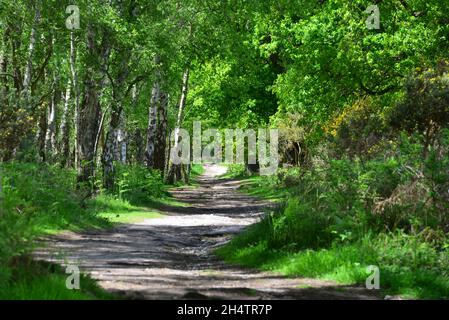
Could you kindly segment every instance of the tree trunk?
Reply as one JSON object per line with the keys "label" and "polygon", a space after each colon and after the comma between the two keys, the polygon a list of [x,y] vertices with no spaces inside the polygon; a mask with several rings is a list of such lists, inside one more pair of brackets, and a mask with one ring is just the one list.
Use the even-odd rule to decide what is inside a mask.
{"label": "tree trunk", "polygon": [[44,162],[48,159],[46,158],[45,145],[45,139],[48,125],[47,124],[47,115],[45,111],[40,113],[41,114],[39,118],[39,123],[37,135],[35,137],[35,141],[37,142],[37,146],[39,155],[41,161]]}
{"label": "tree trunk", "polygon": [[74,129],[75,133],[74,154],[74,165],[76,170],[78,171],[80,167],[79,160],[79,142],[78,137],[80,118],[80,113],[79,98],[80,96],[78,86],[78,79],[76,69],[76,52],[75,35],[72,30],[70,37],[70,68],[72,80],[72,86],[74,94],[75,102]]}
{"label": "tree trunk", "polygon": [[110,79],[113,92],[113,97],[111,117],[104,147],[102,160],[103,164],[103,169],[104,187],[111,192],[114,188],[115,180],[115,173],[114,162],[117,161],[126,162],[126,143],[124,129],[124,117],[122,104],[123,102],[124,92],[122,88],[124,85],[129,72],[128,67],[128,58],[130,53],[126,51],[121,59],[121,63],[117,79],[118,80]]}
{"label": "tree trunk", "polygon": [[142,130],[138,128],[135,132],[134,137],[134,141],[133,145],[135,148],[135,159],[133,156],[135,163],[140,164],[144,164],[145,162],[145,145],[144,138],[142,134]]}
{"label": "tree trunk", "polygon": [[[156,70],[156,78],[152,90],[149,109],[148,123],[147,132],[147,140],[145,158],[146,156],[146,165],[148,169],[154,168],[154,158],[155,148],[157,129],[157,105],[160,95],[160,72]],[[157,65],[160,59],[156,58],[156,63]]]}
{"label": "tree trunk", "polygon": [[61,93],[59,87],[59,82],[58,78],[54,75],[51,100],[48,108],[47,121],[47,128],[45,138],[45,152],[48,159],[53,159],[56,153],[56,137],[57,133],[56,128],[57,106],[58,106]]}
{"label": "tree trunk", "polygon": [[6,108],[8,104],[8,92],[9,90],[7,74],[8,70],[8,66],[7,47],[6,47],[8,39],[9,33],[9,29],[8,27],[5,31],[4,36],[2,39],[2,44],[0,48],[0,81],[2,84],[0,91],[1,89],[1,98],[0,102],[2,103],[3,108],[7,109]]}
{"label": "tree trunk", "polygon": [[[189,72],[190,72],[188,67],[183,74],[183,79],[181,95],[179,105],[177,120],[177,125],[175,129],[174,140],[174,149],[178,148],[179,144],[179,129],[181,128],[182,124],[184,110],[185,108],[188,91]],[[171,164],[168,175],[167,181],[170,183],[176,183],[180,179],[182,179],[182,164]]]}
{"label": "tree trunk", "polygon": [[172,134],[172,131],[170,130],[168,130],[167,135],[167,140],[168,148],[167,146],[166,151],[165,158],[166,156],[165,166],[164,170],[165,174],[164,176],[168,175],[169,174],[170,164],[171,145],[170,139]]}
{"label": "tree trunk", "polygon": [[59,152],[60,162],[61,166],[65,167],[69,164],[70,150],[70,142],[71,120],[70,104],[71,84],[70,79],[67,84],[67,89],[66,87],[65,95],[63,94],[64,107],[63,109],[62,116],[60,124],[60,131],[59,135],[60,139],[59,148],[58,154]]}
{"label": "tree trunk", "polygon": [[119,147],[119,158],[118,158],[120,161],[124,166],[127,162],[127,147],[128,149],[127,140],[127,133],[125,130],[125,116],[123,110],[121,113],[119,131],[118,137]]}
{"label": "tree trunk", "polygon": [[155,150],[154,161],[154,168],[160,171],[163,176],[164,174],[166,158],[167,136],[167,115],[169,100],[169,96],[165,93],[162,92],[160,96],[160,102],[158,110],[158,122],[157,129]]}
{"label": "tree trunk", "polygon": [[108,133],[107,132],[103,156],[103,162],[104,184],[105,189],[111,191],[114,189],[115,175],[114,161],[118,160],[118,150],[119,146],[118,142],[119,132],[120,119],[122,110],[121,111],[121,107],[113,107],[111,114],[111,119],[110,121]]}
{"label": "tree trunk", "polygon": [[[141,128],[136,128],[133,135],[133,139],[131,141],[130,139],[131,148],[133,152],[131,157],[133,162],[140,165],[141,164],[145,164],[145,143]],[[131,95],[132,101],[132,105],[135,106],[137,102],[138,94],[137,86],[135,84],[132,88]]]}
{"label": "tree trunk", "polygon": [[94,173],[95,159],[95,143],[99,126],[100,110],[100,104],[98,100],[98,94],[91,79],[90,81],[86,81],[86,91],[82,102],[80,106],[80,110],[78,125],[78,134],[77,138],[78,146],[78,159],[79,163],[78,176],[78,183],[84,183],[89,182]]}
{"label": "tree trunk", "polygon": [[96,45],[96,34],[91,25],[88,26],[87,45],[89,60],[101,58],[99,70],[89,66],[86,68],[85,81],[85,89],[83,99],[80,105],[78,120],[78,130],[77,135],[79,168],[77,177],[78,187],[86,183],[93,182],[90,180],[94,177],[95,167],[95,150],[96,138],[99,130],[101,113],[100,100],[101,93],[105,84],[104,79],[106,71],[106,65],[109,55],[110,49],[108,41],[108,35],[104,34],[99,49]]}
{"label": "tree trunk", "polygon": [[40,20],[40,15],[41,15],[40,11],[39,4],[35,4],[36,8],[35,9],[35,15],[33,25],[31,30],[30,41],[28,49],[28,59],[24,74],[22,89],[22,97],[25,109],[30,110],[32,109],[31,104],[31,82],[32,74],[33,58],[34,54],[37,35],[36,34],[36,27]]}
{"label": "tree trunk", "polygon": [[[9,34],[9,27],[7,27],[2,38],[2,42],[0,46],[0,82],[1,86],[0,91],[0,104],[2,109],[0,109],[0,117],[4,120],[0,122],[0,132],[6,132],[7,128],[9,124],[9,119],[5,121],[2,116],[2,112],[4,112],[9,109],[9,101],[8,96],[9,88],[7,74],[8,70],[8,66],[7,45]],[[1,136],[0,143],[0,161],[5,160],[8,158],[7,154],[11,153],[7,142],[9,139],[3,135]]]}

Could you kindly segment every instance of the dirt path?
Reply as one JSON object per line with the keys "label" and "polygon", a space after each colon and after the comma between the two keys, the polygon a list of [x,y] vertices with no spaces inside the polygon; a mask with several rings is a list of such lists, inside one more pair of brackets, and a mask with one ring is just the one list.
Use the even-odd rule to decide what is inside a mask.
{"label": "dirt path", "polygon": [[131,298],[146,299],[324,299],[374,299],[373,293],[361,288],[339,287],[330,282],[311,279],[288,278],[267,273],[241,269],[226,265],[212,254],[213,249],[223,244],[248,225],[258,221],[263,214],[264,202],[237,192],[239,181],[218,180],[216,177],[224,172],[224,168],[213,165],[207,165],[205,174],[199,178],[199,187],[194,189],[190,187],[173,189],[172,193],[174,197],[191,205],[187,207],[166,207],[162,211],[167,217],[146,220],[141,223],[121,226],[109,231],[86,232],[81,234],[66,233],[50,239],[47,248],[36,253],[37,258],[64,264],[68,262],[78,264],[81,270],[90,274],[104,288]]}

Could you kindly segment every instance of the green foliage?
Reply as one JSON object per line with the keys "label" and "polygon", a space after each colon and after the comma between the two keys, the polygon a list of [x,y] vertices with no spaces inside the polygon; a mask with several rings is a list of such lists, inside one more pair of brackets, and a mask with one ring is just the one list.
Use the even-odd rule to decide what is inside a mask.
{"label": "green foliage", "polygon": [[407,80],[405,87],[405,97],[390,111],[389,122],[393,127],[400,130],[404,130],[410,133],[418,132],[424,135],[424,147],[427,148],[435,139],[441,129],[449,126],[449,62],[443,61],[434,69],[429,69],[422,72],[417,72]]}
{"label": "green foliage", "polygon": [[309,132],[309,126],[303,126],[303,116],[299,113],[288,113],[284,115],[278,114],[276,118],[273,121],[273,126],[279,130],[279,152],[282,157],[281,162],[290,165],[300,166],[306,163],[308,153],[306,140]]}
{"label": "green foliage", "polygon": [[32,226],[36,226],[31,222],[39,222],[40,227],[44,228],[47,226],[58,226],[62,227],[70,223],[80,226],[87,224],[95,220],[91,214],[80,215],[80,211],[83,205],[83,194],[75,192],[75,179],[76,175],[73,170],[61,169],[59,167],[43,164],[21,163],[12,162],[14,163],[3,164],[3,188],[4,196],[3,213],[18,221],[23,221]]}
{"label": "green foliage", "polygon": [[[278,180],[276,176],[263,176],[255,175],[248,177],[245,175],[246,178],[243,182],[240,191],[256,197],[263,198],[273,202],[277,202],[281,201],[290,195],[290,189],[286,187],[278,188]],[[244,176],[240,176],[241,179]]]}
{"label": "green foliage", "polygon": [[12,259],[29,253],[35,244],[33,240],[40,234],[51,229],[81,228],[87,226],[107,226],[107,222],[95,216],[93,212],[87,211],[83,208],[81,195],[75,193],[75,175],[73,171],[58,168],[54,166],[25,163],[9,163],[2,165],[3,198],[0,225],[0,273],[0,283],[5,283],[11,274],[10,266]]}
{"label": "green foliage", "polygon": [[274,248],[281,248],[287,246],[293,249],[316,248],[322,247],[328,245],[332,239],[332,235],[328,230],[332,222],[332,216],[328,215],[324,212],[318,211],[311,213],[306,210],[311,209],[305,204],[297,199],[289,199],[284,207],[278,208],[282,214],[275,214],[270,216],[270,223],[272,226],[272,230],[269,234],[268,245]]}
{"label": "green foliage", "polygon": [[[443,205],[444,200],[434,200],[434,189],[442,190],[447,183],[448,175],[440,165],[447,162],[447,155],[442,155],[431,164],[427,160],[424,164],[417,162],[420,156],[416,152],[419,147],[410,148],[409,144],[409,149],[399,148],[390,151],[393,155],[388,158],[382,157],[372,159],[367,161],[355,160],[332,160],[323,167],[318,166],[309,170],[302,175],[296,195],[301,201],[301,206],[306,206],[298,210],[315,214],[322,212],[332,221],[333,227],[327,232],[349,232],[353,235],[361,236],[370,229],[378,231],[389,231],[399,228],[417,232],[426,227],[439,228],[446,232],[447,219],[443,213],[447,211],[447,206]],[[438,176],[441,180],[434,180],[432,176]],[[324,223],[322,229],[327,228]],[[409,140],[404,137],[404,142]]]}
{"label": "green foliage", "polygon": [[227,171],[223,177],[224,178],[236,179],[238,178],[247,177],[247,172],[246,168],[244,164],[230,164],[225,167],[227,167]]}
{"label": "green foliage", "polygon": [[[288,275],[296,275],[337,280],[343,283],[363,284],[367,276],[365,268],[369,265],[380,266],[382,288],[389,294],[399,294],[422,298],[438,298],[447,297],[449,292],[449,271],[448,267],[449,249],[449,209],[447,199],[448,173],[447,130],[443,130],[439,136],[437,145],[429,149],[429,157],[423,158],[421,154],[422,145],[419,139],[402,135],[396,143],[387,144],[383,154],[350,159],[341,155],[339,160],[328,156],[321,149],[312,155],[310,167],[301,169],[280,170],[273,184],[252,184],[252,188],[270,188],[277,191],[288,186],[289,192],[284,201],[261,222],[249,228],[217,252],[229,261],[243,265],[281,272]],[[265,189],[261,194],[270,194]],[[327,150],[330,155],[335,150]],[[293,175],[295,183],[291,183]]]}
{"label": "green foliage", "polygon": [[[109,195],[98,195],[92,199],[84,199],[84,194],[76,189],[76,173],[70,170],[44,164],[22,163],[14,162],[2,165],[2,182],[3,190],[0,217],[0,287],[9,283],[15,269],[13,261],[31,252],[36,244],[35,239],[42,234],[58,232],[62,230],[78,230],[88,228],[106,228],[112,226],[112,222],[132,222],[160,216],[153,211],[134,206],[134,204],[156,205],[155,201],[168,201],[160,174],[153,172],[141,167],[120,167],[119,176],[119,192],[116,197]],[[52,281],[51,277],[42,279],[43,286]],[[36,280],[37,285],[42,280]],[[20,284],[16,284],[19,291]]]}
{"label": "green foliage", "polygon": [[117,175],[116,179],[117,189],[115,192],[119,199],[125,199],[136,204],[144,204],[152,199],[162,198],[166,193],[166,188],[163,182],[163,179],[160,173],[161,172],[149,170],[143,166],[131,166],[117,165]]}
{"label": "green foliage", "polygon": [[356,100],[353,105],[345,108],[332,122],[326,129],[329,140],[333,143],[336,150],[335,158],[340,154],[344,154],[350,157],[358,156],[359,157],[367,157],[376,155],[388,146],[382,145],[386,143],[382,139],[389,134],[389,130],[386,125],[380,109],[374,99],[365,99]]}
{"label": "green foliage", "polygon": [[[395,96],[400,89],[404,78],[415,68],[427,64],[431,65],[443,57],[447,47],[445,32],[447,25],[443,17],[448,8],[441,2],[428,6],[427,1],[416,0],[405,5],[399,1],[378,4],[381,15],[381,29],[377,31],[366,28],[365,21],[368,15],[363,12],[371,3],[367,1],[350,1],[334,0],[319,4],[310,4],[305,1],[300,1],[290,5],[280,6],[268,5],[269,9],[259,10],[255,31],[258,37],[254,38],[263,54],[279,57],[287,70],[278,76],[273,88],[279,101],[279,110],[276,117],[283,118],[285,114],[299,112],[303,117],[302,125],[312,131],[307,140],[314,142],[323,135],[322,127],[346,106],[351,105],[362,96]],[[264,36],[268,38],[268,44],[260,41]],[[416,14],[425,10],[426,14]]]}
{"label": "green foliage", "polygon": [[279,168],[276,174],[275,182],[288,189],[290,189],[294,188],[298,186],[301,180],[301,175],[303,171],[301,168],[297,167],[289,167],[285,168]]}
{"label": "green foliage", "polygon": [[192,164],[191,170],[191,174],[193,178],[197,177],[205,173],[205,170],[203,166],[201,165],[196,164]]}
{"label": "green foliage", "polygon": [[447,259],[449,252],[436,250],[418,238],[400,233],[387,235],[382,234],[377,237],[373,235],[367,235],[356,242],[341,244],[336,243],[330,247],[313,250],[303,250],[294,252],[286,250],[275,250],[269,246],[265,239],[265,234],[270,230],[264,222],[251,227],[244,233],[235,238],[226,246],[218,249],[217,253],[227,261],[234,264],[276,272],[289,276],[297,276],[333,280],[343,285],[364,285],[369,273],[366,268],[370,265],[377,265],[380,269],[380,286],[382,295],[399,295],[411,298],[438,299],[449,297],[449,283]]}
{"label": "green foliage", "polygon": [[[363,263],[385,263],[392,288],[419,286],[434,273],[447,274],[441,254],[446,252],[449,227],[449,150],[448,23],[449,7],[445,1],[377,1],[381,15],[381,29],[372,31],[366,27],[368,0],[339,0],[317,1],[304,0],[236,1],[195,0],[175,1],[77,1],[81,14],[81,28],[72,32],[64,27],[66,3],[54,0],[38,1],[4,0],[0,8],[0,160],[17,161],[3,165],[0,231],[0,264],[0,284],[11,277],[10,261],[31,250],[34,238],[43,232],[110,225],[103,217],[116,222],[152,216],[155,212],[143,212],[137,205],[158,205],[168,199],[161,173],[142,167],[148,121],[148,105],[155,82],[170,97],[167,121],[170,130],[176,125],[182,73],[187,69],[191,72],[186,105],[182,118],[183,126],[190,129],[193,120],[201,120],[204,127],[224,127],[252,128],[269,125],[280,129],[281,160],[287,167],[271,178],[251,177],[243,190],[272,199],[290,198],[258,226],[265,232],[249,231],[253,250],[262,256],[268,249],[296,254],[291,270],[318,276],[335,272],[345,279],[363,279]],[[114,180],[107,195],[100,192],[103,181],[98,163],[108,128],[115,124],[129,136],[127,160],[131,165],[115,164],[111,174]],[[84,178],[89,190],[99,193],[92,199],[76,188],[76,171],[46,164],[58,160],[65,166],[75,166],[72,151],[76,142],[94,141],[75,137],[75,99],[77,95],[87,107],[78,124],[90,131],[90,136],[100,138],[94,150],[74,150],[80,155],[90,153],[88,160],[81,159],[81,169],[92,166]],[[67,117],[67,132],[55,132],[55,145],[48,147],[49,126],[61,127],[63,117]],[[243,165],[230,166],[227,177],[235,178],[248,175]],[[66,106],[59,98],[66,89],[72,95]],[[30,87],[25,88],[24,74],[31,65]],[[49,124],[50,107],[55,103],[56,121]],[[77,72],[78,88],[73,88],[72,69]],[[444,284],[438,280],[431,282],[445,293]],[[192,167],[193,178],[202,172],[201,167]],[[77,57],[74,66],[69,65],[71,52]],[[389,248],[374,254],[369,248]],[[364,237],[372,233],[370,245]],[[405,257],[414,254],[410,264]]]}
{"label": "green foliage", "polygon": [[[25,257],[16,261],[16,265],[12,274],[14,280],[3,285],[0,289],[0,300],[68,300],[117,299],[114,295],[107,293],[96,284],[94,280],[85,275],[81,275],[80,280],[80,290],[68,290],[65,286],[67,275],[62,268],[56,265],[43,262],[37,262]],[[1,265],[0,270],[5,269]]]}

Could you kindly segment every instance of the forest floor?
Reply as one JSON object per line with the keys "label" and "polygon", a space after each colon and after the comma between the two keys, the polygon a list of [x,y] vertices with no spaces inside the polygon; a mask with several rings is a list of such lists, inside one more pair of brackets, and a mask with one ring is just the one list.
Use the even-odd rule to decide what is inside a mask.
{"label": "forest floor", "polygon": [[376,299],[380,298],[376,293],[361,287],[343,286],[330,281],[301,278],[290,278],[272,273],[240,268],[226,264],[214,254],[215,249],[223,245],[249,225],[259,221],[270,203],[237,191],[242,182],[234,180],[218,179],[226,172],[226,168],[215,165],[205,165],[205,173],[197,179],[197,186],[178,187],[171,190],[172,196],[187,206],[164,206],[158,209],[163,217],[148,219],[138,223],[119,225],[111,230],[97,230],[78,233],[66,232],[47,238],[45,247],[36,251],[35,255],[38,259],[65,265],[71,263],[79,266],[82,272],[89,274],[103,288],[124,298],[139,299]]}

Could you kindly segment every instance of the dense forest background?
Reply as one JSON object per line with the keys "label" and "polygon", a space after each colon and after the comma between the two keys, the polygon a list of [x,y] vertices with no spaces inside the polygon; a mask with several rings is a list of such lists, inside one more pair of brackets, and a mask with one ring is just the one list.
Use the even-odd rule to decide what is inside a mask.
{"label": "dense forest background", "polygon": [[[33,247],[33,239],[45,230],[99,224],[98,210],[117,210],[112,207],[165,198],[166,184],[187,183],[195,168],[170,164],[171,133],[182,126],[191,132],[193,121],[201,120],[203,128],[247,128],[270,127],[280,129],[281,168],[270,179],[254,179],[258,189],[283,190],[282,205],[243,238],[238,238],[220,253],[232,261],[255,266],[274,257],[327,248],[329,265],[309,271],[302,259],[291,273],[315,277],[347,268],[338,276],[350,281],[362,282],[366,274],[354,263],[384,265],[387,282],[396,292],[413,291],[414,296],[449,296],[449,38],[449,4],[447,0],[263,1],[224,0],[135,0],[111,1],[1,0],[0,7],[0,150],[2,181],[0,223],[0,283],[11,283],[17,261]],[[380,29],[367,28],[367,8],[374,4],[380,9]],[[245,166],[235,165],[229,169],[237,177],[255,173]]]}

